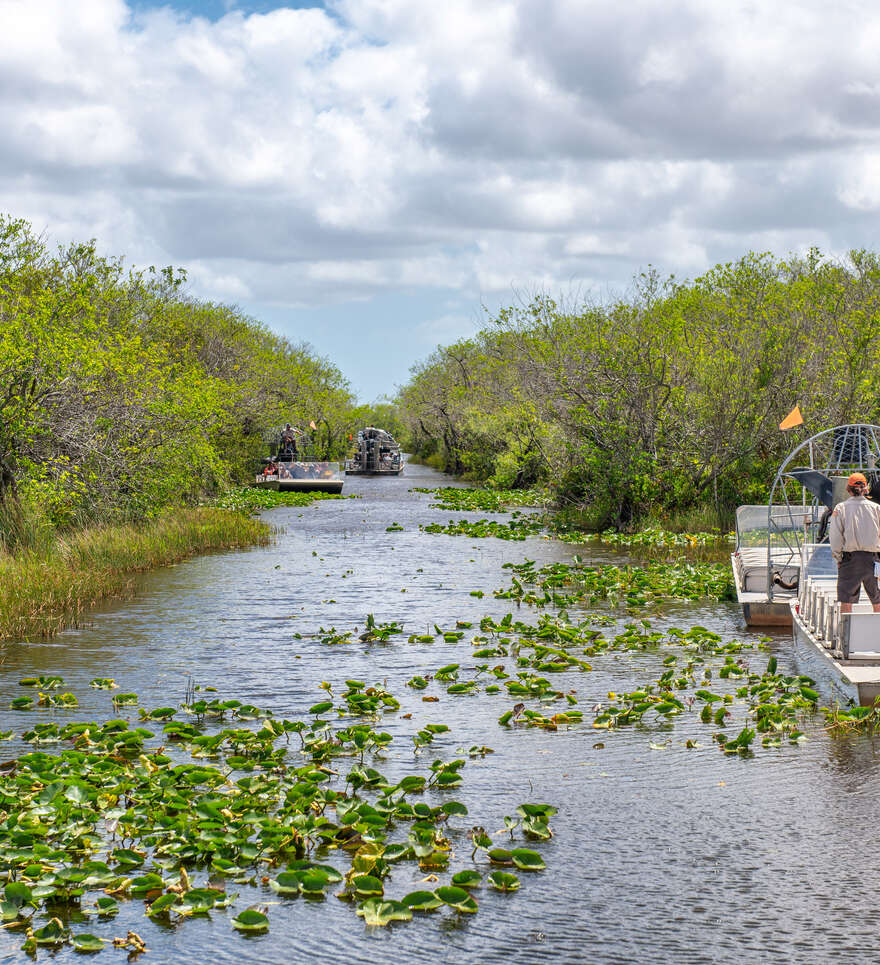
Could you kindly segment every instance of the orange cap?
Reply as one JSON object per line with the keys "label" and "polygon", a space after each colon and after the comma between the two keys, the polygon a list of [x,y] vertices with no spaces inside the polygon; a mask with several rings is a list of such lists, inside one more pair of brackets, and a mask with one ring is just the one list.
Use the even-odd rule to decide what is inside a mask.
{"label": "orange cap", "polygon": [[868,483],[867,479],[863,473],[855,472],[848,477],[847,486],[850,487],[859,484],[867,487]]}

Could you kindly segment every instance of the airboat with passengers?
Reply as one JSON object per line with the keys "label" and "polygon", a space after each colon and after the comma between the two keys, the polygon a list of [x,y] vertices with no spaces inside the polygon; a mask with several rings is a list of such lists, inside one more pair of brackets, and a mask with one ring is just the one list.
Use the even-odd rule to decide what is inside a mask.
{"label": "airboat with passengers", "polygon": [[369,426],[357,432],[357,436],[355,454],[345,463],[345,473],[349,475],[366,475],[375,476],[392,475],[396,476],[402,473],[405,465],[400,446],[388,431],[378,428]]}
{"label": "airboat with passengers", "polygon": [[828,429],[811,436],[794,448],[777,470],[767,505],[741,505],[736,512],[736,549],[731,558],[737,597],[748,626],[792,626],[791,602],[798,599],[808,568],[811,573],[823,558],[836,573],[827,540],[829,520],[834,506],[846,497],[846,483],[850,472],[864,472],[872,489],[872,498],[880,501],[880,427],[868,424],[847,424]]}
{"label": "airboat with passengers", "polygon": [[272,430],[266,440],[267,446],[274,455],[262,458],[263,470],[256,475],[254,485],[260,488],[267,488],[278,491],[324,492],[334,494],[341,493],[344,482],[338,463],[314,458],[316,454],[313,438],[302,430],[288,424],[282,429]]}

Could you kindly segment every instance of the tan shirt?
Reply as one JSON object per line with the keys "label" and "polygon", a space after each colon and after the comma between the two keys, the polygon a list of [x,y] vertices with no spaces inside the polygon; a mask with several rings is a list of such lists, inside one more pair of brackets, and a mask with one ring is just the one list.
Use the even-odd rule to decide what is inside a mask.
{"label": "tan shirt", "polygon": [[829,529],[829,540],[834,559],[840,563],[843,552],[863,551],[880,552],[880,506],[864,497],[852,495],[836,506],[832,514]]}

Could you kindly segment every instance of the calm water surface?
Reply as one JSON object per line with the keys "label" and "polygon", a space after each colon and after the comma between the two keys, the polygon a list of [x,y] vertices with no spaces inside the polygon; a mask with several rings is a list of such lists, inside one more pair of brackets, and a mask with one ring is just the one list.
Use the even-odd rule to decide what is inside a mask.
{"label": "calm water surface", "polygon": [[[415,771],[410,735],[425,723],[447,723],[451,729],[422,752],[417,770],[436,758],[451,759],[473,745],[489,745],[496,753],[468,762],[454,796],[469,806],[469,817],[454,819],[452,871],[471,866],[465,831],[475,823],[494,833],[522,801],[554,803],[554,839],[538,845],[549,870],[521,875],[522,889],[511,896],[480,888],[478,915],[459,919],[441,913],[383,929],[367,930],[349,906],[331,896],[321,903],[293,900],[270,906],[271,931],[248,939],[234,932],[223,911],[172,929],[149,922],[140,901],[122,903],[116,920],[75,928],[112,938],[133,927],[148,943],[143,963],[432,962],[538,963],[857,962],[877,959],[880,828],[878,744],[869,738],[828,739],[816,719],[803,746],[758,751],[752,760],[724,757],[699,723],[645,726],[607,734],[590,728],[591,707],[610,690],[628,690],[658,674],[660,656],[610,653],[593,659],[594,672],[557,675],[559,689],[575,689],[588,723],[565,732],[500,728],[496,718],[514,703],[507,695],[453,696],[432,684],[439,703],[425,703],[404,681],[454,661],[473,666],[468,634],[460,643],[407,644],[406,635],[512,609],[490,592],[508,582],[507,560],[569,560],[574,548],[543,538],[517,542],[423,534],[418,523],[452,518],[410,487],[447,484],[446,478],[414,465],[400,479],[347,479],[346,491],[363,497],[268,512],[265,518],[283,530],[271,547],[201,558],[146,576],[136,598],[96,612],[89,626],[44,642],[21,642],[1,649],[0,728],[20,731],[49,715],[6,710],[22,676],[57,672],[81,701],[77,711],[55,712],[62,720],[110,717],[110,696],[87,685],[94,676],[112,676],[146,708],[180,702],[190,680],[289,718],[322,698],[322,679],[341,689],[346,676],[386,684],[403,706],[381,724],[396,738],[382,770],[390,776]],[[735,604],[672,607],[656,625],[706,625],[730,639],[747,637]],[[400,621],[406,632],[384,644],[321,645],[318,627],[362,630],[368,612],[379,622]],[[397,864],[385,888],[392,898],[424,885],[417,867]],[[20,936],[0,931],[0,961],[24,961]],[[771,644],[782,668],[791,668],[785,636]],[[244,894],[239,905],[276,899],[269,890]],[[580,551],[596,560],[620,560],[620,554],[595,548]],[[5,759],[31,748],[15,741],[0,746]],[[125,953],[105,948],[98,961],[121,961]],[[67,947],[50,957],[56,962],[80,959]],[[701,749],[685,750],[688,736],[700,739]],[[649,748],[671,737],[667,750]],[[749,658],[763,667],[765,653]]]}

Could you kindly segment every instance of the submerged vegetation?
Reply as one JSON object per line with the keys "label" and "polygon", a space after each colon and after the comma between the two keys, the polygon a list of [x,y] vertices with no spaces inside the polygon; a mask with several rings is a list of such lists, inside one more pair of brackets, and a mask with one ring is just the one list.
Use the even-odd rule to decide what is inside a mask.
{"label": "submerged vegetation", "polygon": [[504,488],[549,483],[562,506],[581,507],[581,529],[627,528],[651,517],[669,529],[669,517],[711,518],[701,529],[730,525],[736,504],[764,501],[776,467],[790,447],[791,437],[778,431],[779,420],[797,403],[815,429],[850,421],[877,421],[880,404],[874,390],[880,373],[880,255],[858,250],[839,263],[812,252],[782,260],[766,254],[749,254],[733,264],[719,265],[693,282],[663,281],[652,271],[638,278],[630,296],[604,304],[561,305],[545,295],[498,312],[477,336],[439,349],[415,370],[398,398],[414,451],[441,468]]}

